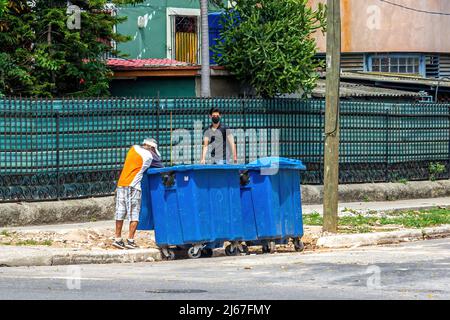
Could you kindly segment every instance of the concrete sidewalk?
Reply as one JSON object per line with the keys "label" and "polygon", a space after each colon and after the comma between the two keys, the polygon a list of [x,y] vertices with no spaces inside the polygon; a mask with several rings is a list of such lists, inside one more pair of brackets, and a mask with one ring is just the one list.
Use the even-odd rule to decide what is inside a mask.
{"label": "concrete sidewalk", "polygon": [[[363,202],[341,203],[339,205],[339,215],[345,215],[347,210],[356,211],[362,213],[375,212],[382,212],[386,213],[405,210],[414,210],[429,209],[437,207],[444,208],[450,208],[450,197],[442,197],[444,198],[422,199],[403,200],[393,201],[371,202]],[[318,213],[323,216],[323,205],[302,205],[303,214]]]}

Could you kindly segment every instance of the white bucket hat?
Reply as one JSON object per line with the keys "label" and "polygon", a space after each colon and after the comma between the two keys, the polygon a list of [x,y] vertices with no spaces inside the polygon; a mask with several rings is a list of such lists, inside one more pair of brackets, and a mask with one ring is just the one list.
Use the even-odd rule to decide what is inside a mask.
{"label": "white bucket hat", "polygon": [[146,138],[145,140],[144,138],[143,144],[146,145],[150,146],[154,148],[156,153],[159,157],[161,157],[160,153],[158,149],[158,145],[157,141],[153,138]]}

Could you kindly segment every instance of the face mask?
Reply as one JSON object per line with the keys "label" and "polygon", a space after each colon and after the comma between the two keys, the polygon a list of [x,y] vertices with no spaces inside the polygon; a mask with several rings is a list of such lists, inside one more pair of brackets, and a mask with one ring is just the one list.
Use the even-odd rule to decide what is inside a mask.
{"label": "face mask", "polygon": [[221,118],[219,117],[212,117],[212,121],[214,124],[218,124],[219,123]]}

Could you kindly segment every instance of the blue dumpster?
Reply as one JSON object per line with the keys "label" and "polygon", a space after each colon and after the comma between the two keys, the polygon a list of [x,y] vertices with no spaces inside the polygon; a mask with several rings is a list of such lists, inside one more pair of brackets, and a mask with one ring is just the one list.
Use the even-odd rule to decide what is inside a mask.
{"label": "blue dumpster", "polygon": [[246,167],[235,165],[183,165],[179,166],[157,169],[149,169],[144,176],[142,183],[142,203],[139,230],[150,230],[154,228],[156,241],[166,258],[174,258],[173,247],[187,248],[189,257],[197,259],[204,251],[204,255],[212,255],[212,248],[223,245],[223,241],[236,241],[243,240],[245,233],[240,198],[240,171]]}
{"label": "blue dumpster", "polygon": [[247,166],[248,174],[248,183],[241,187],[241,200],[244,220],[255,220],[257,244],[262,243],[264,252],[272,252],[275,248],[275,243],[286,243],[291,237],[294,241],[294,245],[297,250],[303,250],[303,245],[300,240],[303,235],[302,208],[301,209],[300,171],[306,169],[301,161],[283,158],[274,157],[272,158],[262,158],[252,163]]}

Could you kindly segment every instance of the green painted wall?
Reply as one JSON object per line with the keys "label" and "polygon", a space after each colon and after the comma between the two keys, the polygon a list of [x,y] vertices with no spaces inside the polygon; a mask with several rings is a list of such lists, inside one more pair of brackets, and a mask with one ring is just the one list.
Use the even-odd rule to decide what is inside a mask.
{"label": "green painted wall", "polygon": [[156,77],[154,78],[146,77],[144,78],[139,78],[136,80],[113,80],[110,87],[111,93],[112,96],[123,97],[157,97],[159,91],[159,96],[163,98],[170,97],[196,97],[195,86],[195,77]]}
{"label": "green painted wall", "polygon": [[[199,9],[199,0],[148,0],[139,5],[122,7],[118,9],[118,15],[128,17],[128,20],[116,27],[119,33],[132,36],[132,40],[128,42],[119,44],[118,49],[124,53],[128,54],[130,59],[159,58],[166,58],[167,44],[166,7],[182,8]],[[138,29],[138,17],[147,15],[147,26],[142,29]],[[217,10],[217,8],[211,7],[211,11]]]}

